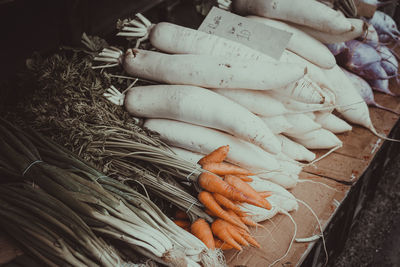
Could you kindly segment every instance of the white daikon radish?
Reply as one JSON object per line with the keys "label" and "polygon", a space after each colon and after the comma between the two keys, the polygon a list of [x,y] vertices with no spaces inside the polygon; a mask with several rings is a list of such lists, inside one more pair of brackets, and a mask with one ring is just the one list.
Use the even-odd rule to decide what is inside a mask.
{"label": "white daikon radish", "polygon": [[269,191],[273,193],[268,199],[274,203],[278,204],[278,207],[286,211],[292,211],[298,209],[298,204],[295,197],[288,191],[284,188],[279,185],[272,182],[261,179],[256,176],[250,176],[254,180],[248,184],[251,186],[258,192]]}
{"label": "white daikon radish", "polygon": [[264,171],[266,172],[280,169],[280,163],[270,154],[259,147],[250,143],[237,138],[231,135],[209,128],[187,123],[172,120],[160,119],[147,119],[144,124],[144,127],[159,133],[162,141],[172,146],[180,147],[184,149],[202,154],[209,154],[217,148],[224,145],[229,145],[229,152],[226,160],[230,162],[253,171]]}
{"label": "white daikon radish", "polygon": [[308,76],[319,85],[322,89],[326,88],[332,91],[330,82],[326,77],[324,73],[321,68],[320,68],[314,64],[292,52],[288,50],[285,50],[282,54],[281,58],[279,60],[280,62],[293,63],[299,63],[297,64],[304,63],[307,67],[307,76]]}
{"label": "white daikon radish", "polygon": [[[326,102],[326,98],[325,91],[321,89],[317,83],[307,76],[305,76],[293,83],[291,83],[283,87],[272,90],[277,93],[305,103],[322,104]],[[328,101],[330,99],[328,94]]]}
{"label": "white daikon radish", "polygon": [[226,97],[234,101],[248,109],[250,111],[258,115],[263,116],[276,116],[288,113],[288,111],[282,103],[278,100],[265,93],[264,91],[256,90],[236,89],[238,90],[222,89],[213,89],[213,91]]}
{"label": "white daikon radish", "polygon": [[343,120],[331,113],[317,112],[315,112],[316,116],[315,121],[320,124],[323,128],[328,130],[335,134],[350,131],[352,130],[352,126],[347,123],[347,122]]}
{"label": "white daikon radish", "polygon": [[292,136],[291,139],[298,143],[302,144],[304,146],[309,149],[329,149],[342,146],[342,143],[340,139],[330,131],[321,128],[321,129],[316,130],[306,133],[302,135],[298,135],[295,137]]}
{"label": "white daikon radish", "polygon": [[238,42],[232,41],[228,39],[193,29],[166,22],[162,22],[155,24],[143,23],[142,15],[138,14],[138,20],[133,20],[125,22],[121,31],[116,35],[125,36],[129,38],[142,38],[138,40],[141,41],[148,38],[153,46],[161,51],[172,54],[190,54],[220,56],[231,58],[242,58],[258,60],[266,60],[272,62],[276,62],[276,60],[269,56]]}
{"label": "white daikon radish", "polygon": [[316,130],[321,128],[321,125],[317,123],[308,116],[301,113],[297,114],[286,114],[285,117],[288,121],[289,123],[293,125],[293,127],[283,132],[287,135],[294,136],[295,136],[303,134],[311,131]]}
{"label": "white daikon radish", "polygon": [[275,158],[278,162],[280,166],[279,170],[275,171],[261,172],[256,173],[259,178],[268,180],[280,185],[286,188],[291,188],[295,187],[299,179],[299,175],[302,169],[302,167],[299,163],[283,154],[284,153],[280,153],[276,155],[275,154]]}
{"label": "white daikon radish", "polygon": [[193,85],[208,88],[252,89],[261,90],[269,90],[284,87],[297,81],[304,76],[306,69],[305,64],[277,62],[272,62],[257,60],[246,60],[239,58],[229,58],[206,55],[180,54],[167,54],[159,52],[137,49],[128,49],[121,60],[124,69],[129,75],[140,78],[168,84]]}
{"label": "white daikon radish", "polygon": [[274,116],[270,117],[258,116],[264,121],[262,122],[266,123],[269,128],[274,134],[278,134],[283,132],[293,127],[288,121],[285,117],[284,115],[277,115],[279,116]]}
{"label": "white daikon radish", "polygon": [[257,222],[261,222],[270,219],[278,213],[284,212],[288,212],[293,211],[298,209],[298,204],[296,198],[292,194],[282,187],[272,182],[265,180],[252,176],[253,180],[250,184],[255,190],[260,192],[265,191],[271,191],[272,195],[268,199],[272,207],[271,210],[260,208],[253,205],[245,204],[240,205],[242,211],[247,212],[252,219]]}
{"label": "white daikon radish", "polygon": [[[145,23],[135,20],[125,23],[124,30],[117,35],[138,38],[144,38],[148,37],[153,46],[163,52],[174,54],[189,54],[219,56],[230,58],[239,58],[257,60],[263,60],[271,62],[278,62],[277,60],[269,56],[238,42],[233,41],[211,34],[165,22],[162,22],[155,25],[150,23]],[[308,73],[311,79],[315,80],[319,86],[323,87],[330,88],[324,75],[317,66],[297,55],[287,50],[281,56],[280,62],[306,64]]]}
{"label": "white daikon radish", "polygon": [[232,3],[233,10],[237,13],[243,15],[254,15],[291,22],[298,24],[307,26],[315,29],[333,34],[340,34],[351,30],[352,26],[351,24],[342,13],[335,10],[317,1],[311,0],[294,1],[292,0],[233,0]]}
{"label": "white daikon radish", "polygon": [[324,72],[328,78],[334,86],[333,88],[335,92],[337,97],[336,99],[338,107],[336,109],[348,122],[357,124],[363,126],[368,129],[374,134],[380,138],[392,141],[398,141],[384,136],[378,133],[373,125],[369,114],[369,110],[367,105],[346,75],[340,68],[339,66],[335,66],[335,67],[329,70],[325,69]]}
{"label": "white daikon radish", "polygon": [[263,121],[258,117],[240,105],[210,90],[194,86],[172,85],[154,85],[150,86],[139,86],[131,88],[127,91],[125,96],[120,94],[115,88],[111,91],[116,95],[106,95],[110,100],[118,104],[123,104],[128,112],[135,116],[147,118],[161,118],[178,120],[221,130],[253,143],[272,153],[279,153],[281,149],[279,142]]}
{"label": "white daikon radish", "polygon": [[294,174],[300,174],[300,173],[302,170],[303,165],[297,161],[289,157],[285,154],[281,153],[274,155],[275,159],[278,161],[281,166],[281,168],[280,169],[285,171],[286,172]]}
{"label": "white daikon radish", "polygon": [[319,41],[313,37],[298,29],[284,22],[277,20],[267,18],[263,17],[253,16],[248,16],[246,17],[266,25],[286,31],[292,33],[290,40],[286,48],[316,65],[323,68],[329,68],[333,67],[336,63],[335,58],[327,47]]}
{"label": "white daikon radish", "polygon": [[334,105],[328,104],[314,104],[306,103],[294,100],[294,99],[287,97],[275,92],[276,91],[271,91],[265,93],[269,95],[269,96],[282,103],[288,111],[286,114],[291,114],[295,113],[297,114],[301,113],[305,113],[324,110],[330,110],[334,109]]}
{"label": "white daikon radish", "polygon": [[[316,116],[314,112],[310,112],[306,113],[303,113],[303,114],[308,116],[309,117],[313,120],[317,119],[316,118]],[[320,112],[321,114],[324,113],[329,113],[331,112],[327,112],[323,111],[325,112]]]}
{"label": "white daikon radish", "polygon": [[281,142],[282,146],[282,153],[295,160],[300,161],[307,161],[309,162],[314,160],[316,156],[313,152],[310,151],[302,145],[299,144],[282,135],[277,135],[277,136]]}
{"label": "white daikon radish", "polygon": [[272,206],[273,207],[269,210],[259,207],[245,203],[240,204],[240,207],[242,211],[248,213],[251,218],[253,221],[258,223],[272,218],[277,214],[279,213],[279,204],[270,202]]}
{"label": "white daikon radish", "polygon": [[332,34],[320,31],[305,26],[294,24],[290,24],[293,26],[306,33],[325,44],[331,44],[344,42],[355,39],[359,37],[363,37],[367,33],[368,27],[367,23],[360,19],[349,18],[347,19],[352,25],[352,30],[341,34]]}
{"label": "white daikon radish", "polygon": [[[278,171],[274,171],[259,173],[257,173],[257,176],[261,179],[267,180],[273,182],[282,186],[283,187],[288,189],[293,188],[296,186],[299,179],[299,175],[294,173],[291,173],[283,169],[284,170]],[[281,167],[285,167],[282,164]]]}

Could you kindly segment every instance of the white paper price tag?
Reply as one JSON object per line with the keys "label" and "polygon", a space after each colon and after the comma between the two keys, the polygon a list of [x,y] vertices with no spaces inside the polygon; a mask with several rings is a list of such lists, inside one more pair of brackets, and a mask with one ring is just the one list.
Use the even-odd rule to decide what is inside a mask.
{"label": "white paper price tag", "polygon": [[215,7],[213,7],[200,26],[198,30],[239,42],[270,56],[276,59],[279,59],[286,47],[293,33],[291,33],[265,25],[263,24],[235,14],[226,11]]}

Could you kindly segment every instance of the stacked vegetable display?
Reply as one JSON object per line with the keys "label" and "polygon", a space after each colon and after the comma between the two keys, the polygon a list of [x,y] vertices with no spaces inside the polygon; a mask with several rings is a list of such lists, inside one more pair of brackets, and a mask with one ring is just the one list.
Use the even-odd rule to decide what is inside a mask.
{"label": "stacked vegetable display", "polygon": [[[136,48],[123,51],[113,48],[104,50],[95,60],[110,63],[110,66],[121,65],[126,73],[134,78],[154,81],[157,85],[130,88],[122,93],[112,86],[105,95],[113,103],[125,106],[126,110],[134,116],[145,118],[145,127],[158,133],[163,141],[170,145],[175,153],[189,161],[195,162],[221,145],[229,145],[232,149],[226,160],[257,174],[260,178],[290,188],[295,186],[302,166],[298,161],[315,161],[315,154],[309,149],[337,149],[343,144],[335,135],[352,129],[346,121],[364,126],[381,138],[390,139],[376,132],[369,116],[367,105],[344,71],[336,63],[335,57],[323,43],[353,42],[354,38],[367,38],[371,27],[361,19],[348,19],[341,14],[316,1],[299,2],[294,10],[292,1],[256,1],[233,1],[233,10],[255,21],[293,33],[291,40],[279,61],[243,45],[220,37],[165,22],[153,24],[141,15],[137,14],[137,19],[123,22],[119,35],[131,38],[139,38],[137,45],[147,38],[157,51],[147,51]],[[335,108],[341,117],[331,113]]]}
{"label": "stacked vegetable display", "polygon": [[[202,32],[165,22],[154,25],[138,14],[138,20],[124,21],[120,35],[128,37],[148,37],[151,44],[161,52],[131,49],[124,52],[113,48],[104,50],[95,60],[106,62],[114,66],[120,64],[128,75],[136,78],[155,81],[158,85],[133,87],[121,94],[116,88],[110,88],[106,97],[116,104],[123,105],[134,116],[146,118],[144,126],[160,134],[163,141],[172,146],[198,153],[207,154],[222,144],[230,145],[233,149],[227,160],[259,174],[261,178],[271,180],[288,188],[295,186],[301,167],[296,161],[313,161],[316,155],[308,149],[337,149],[343,144],[334,134],[351,130],[351,125],[331,113],[335,107],[347,121],[365,126],[379,136],[370,120],[367,106],[344,73],[335,63],[335,59],[323,44],[299,28],[299,16],[308,16],[304,6],[301,14],[291,14],[289,10],[281,9],[290,24],[268,18],[251,16],[250,18],[292,32],[293,36],[286,50],[279,61],[239,43]],[[310,1],[322,10],[328,9],[335,20],[320,18],[322,22],[310,20],[306,26],[320,25],[314,30],[325,31],[334,36],[357,31],[352,38],[362,34],[365,24],[360,20],[349,20],[319,3]],[[238,2],[234,10],[246,15],[252,11]],[[255,151],[258,155],[253,162],[245,158],[250,154],[237,151]]]}
{"label": "stacked vegetable display", "polygon": [[[131,115],[143,119],[143,127],[158,134],[167,147],[152,141],[146,134],[133,136],[121,126],[115,127],[85,124],[86,129],[104,131],[102,138],[92,135],[83,137],[90,140],[86,153],[92,153],[97,157],[110,160],[105,168],[125,183],[112,179],[86,165],[58,147],[39,138],[25,137],[21,131],[16,131],[26,147],[21,148],[18,140],[0,137],[5,152],[0,158],[7,162],[13,162],[15,155],[26,160],[23,164],[10,167],[3,164],[1,170],[24,175],[20,179],[27,181],[35,180],[34,174],[56,184],[63,198],[48,190],[58,200],[71,202],[68,208],[80,216],[92,243],[103,245],[94,235],[124,243],[134,250],[162,264],[217,266],[222,263],[218,249],[241,249],[249,245],[261,247],[253,234],[261,222],[281,213],[290,217],[296,228],[291,243],[295,241],[297,226],[289,212],[297,210],[299,201],[287,190],[296,186],[303,166],[318,160],[315,149],[330,149],[326,154],[341,147],[342,143],[336,135],[353,129],[349,123],[362,125],[381,137],[372,124],[366,104],[357,91],[361,86],[351,83],[352,75],[340,68],[330,50],[339,49],[343,58],[361,57],[365,53],[355,53],[356,47],[373,43],[373,28],[360,19],[350,19],[316,1],[254,0],[250,1],[233,1],[233,11],[255,21],[293,33],[292,37],[279,61],[244,45],[202,32],[165,22],[153,24],[138,13],[137,19],[123,22],[119,35],[137,39],[137,47],[125,51],[112,47],[103,50],[94,60],[107,63],[94,69],[116,66],[122,66],[126,76],[135,81],[122,93],[112,85],[104,95],[110,101],[125,108]],[[379,69],[378,81],[384,81],[397,76],[397,60],[381,55],[372,59],[360,73],[375,74],[371,69]],[[177,209],[174,223],[158,209],[156,205],[133,189],[131,184],[139,184]],[[108,263],[104,263],[94,255],[79,258],[69,257],[70,263],[98,261],[100,265],[113,265],[121,259],[105,246]],[[22,187],[7,186],[12,194],[34,195],[33,190]],[[155,51],[140,49],[139,44],[148,38]],[[354,71],[359,67],[346,61],[342,66],[348,65]],[[389,55],[383,45],[376,48],[385,55]],[[78,247],[79,253],[90,251],[92,247],[84,248]],[[1,130],[8,137],[7,123]],[[45,198],[40,190],[35,199]],[[135,85],[139,80],[151,85]],[[140,232],[148,232],[150,237],[146,239]],[[42,180],[38,185],[47,191]],[[11,225],[10,221],[0,221],[4,225]],[[40,225],[49,218],[41,217]],[[356,42],[354,38],[360,38],[366,42]],[[5,200],[0,198],[0,204],[6,205]],[[228,10],[230,3],[224,1],[225,6]],[[398,38],[392,30],[391,38]],[[62,172],[64,180],[56,176]],[[74,120],[81,120],[83,116],[77,116]],[[49,255],[60,252],[49,251]]]}

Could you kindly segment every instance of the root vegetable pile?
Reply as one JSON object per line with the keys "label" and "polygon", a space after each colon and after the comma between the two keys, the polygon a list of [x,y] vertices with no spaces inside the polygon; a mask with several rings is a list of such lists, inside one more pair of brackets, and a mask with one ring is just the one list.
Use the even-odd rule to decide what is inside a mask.
{"label": "root vegetable pile", "polygon": [[[293,33],[291,38],[279,61],[247,46],[218,36],[166,22],[153,24],[139,13],[134,20],[119,21],[119,35],[136,41],[135,47],[107,47],[94,57],[93,69],[102,69],[101,75],[108,75],[106,68],[117,67],[122,71],[114,76],[132,83],[126,88],[117,88],[112,85],[104,91],[105,101],[121,106],[141,123],[141,128],[156,135],[162,147],[153,146],[144,135],[140,140],[129,140],[126,129],[104,126],[100,129],[119,134],[101,140],[88,138],[91,150],[102,150],[102,156],[110,159],[109,169],[123,179],[124,183],[109,178],[78,160],[69,159],[65,166],[56,160],[72,157],[66,152],[42,138],[36,141],[19,130],[15,132],[22,141],[12,137],[9,123],[0,123],[0,139],[4,152],[0,158],[5,162],[14,161],[18,155],[25,161],[8,170],[20,174],[30,163],[35,166],[22,179],[26,181],[34,180],[34,174],[55,180],[66,196],[58,196],[42,181],[39,185],[44,191],[12,186],[6,189],[0,187],[0,191],[32,195],[36,199],[44,198],[41,194],[48,193],[62,203],[67,198],[71,211],[84,214],[81,226],[88,224],[87,229],[95,242],[101,242],[95,235],[127,244],[137,252],[162,264],[181,266],[219,266],[224,264],[220,250],[242,250],[246,247],[261,248],[255,231],[266,226],[262,222],[280,213],[289,217],[294,226],[294,233],[285,255],[273,261],[272,265],[287,256],[296,237],[297,225],[291,214],[298,210],[298,203],[307,204],[293,195],[290,190],[297,185],[303,166],[315,163],[343,145],[339,135],[352,130],[352,124],[360,125],[382,138],[394,141],[377,132],[370,118],[368,104],[398,114],[396,110],[384,107],[374,100],[373,90],[397,96],[389,87],[389,79],[399,80],[397,55],[394,51],[400,36],[394,20],[378,10],[372,18],[348,18],[341,12],[318,1],[273,0],[220,0],[222,7],[255,22]],[[157,206],[130,187],[132,181],[161,198],[174,208],[168,218]],[[120,260],[110,252],[108,267]],[[71,184],[60,178],[58,174],[63,174],[62,178],[72,177]],[[142,49],[144,41],[149,41],[150,49]],[[40,224],[52,218],[43,218],[34,222]],[[148,163],[148,170],[135,161]],[[76,247],[81,251],[93,253],[84,248]],[[35,237],[27,230],[29,240]],[[391,47],[383,42],[395,42]],[[317,158],[317,153],[322,151],[323,155]],[[72,256],[71,265],[77,260]]]}

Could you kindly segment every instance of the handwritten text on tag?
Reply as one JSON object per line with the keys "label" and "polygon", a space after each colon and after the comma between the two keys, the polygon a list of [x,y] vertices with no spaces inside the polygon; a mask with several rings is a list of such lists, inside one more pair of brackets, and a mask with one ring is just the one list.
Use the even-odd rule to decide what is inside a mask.
{"label": "handwritten text on tag", "polygon": [[223,10],[215,7],[213,7],[200,26],[198,30],[239,42],[270,56],[276,59],[279,59],[286,47],[293,33],[291,33],[277,29],[235,14]]}

